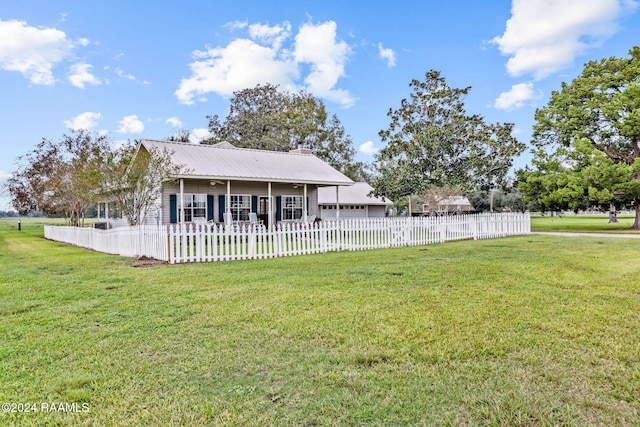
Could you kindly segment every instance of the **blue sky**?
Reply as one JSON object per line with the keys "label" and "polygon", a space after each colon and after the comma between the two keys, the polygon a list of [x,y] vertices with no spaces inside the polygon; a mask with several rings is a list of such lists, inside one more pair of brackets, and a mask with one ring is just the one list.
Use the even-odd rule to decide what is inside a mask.
{"label": "blue sky", "polygon": [[[72,127],[107,133],[115,141],[142,138],[167,138],[175,129],[190,129],[196,139],[206,136],[207,115],[226,115],[232,92],[269,81],[291,91],[304,89],[323,99],[331,113],[337,114],[358,151],[358,160],[372,161],[374,152],[382,147],[377,132],[388,127],[387,111],[409,95],[408,83],[413,79],[423,79],[426,71],[439,69],[452,87],[473,87],[465,102],[468,112],[482,114],[488,122],[514,122],[520,139],[529,142],[535,108],[546,104],[552,91],[579,75],[585,61],[613,56],[624,57],[640,36],[640,5],[638,0],[456,0],[448,2],[427,0],[391,2],[305,1],[128,1],[91,2],[26,0],[3,2],[0,12],[0,185],[15,171],[15,158],[32,150],[43,138],[58,140]],[[0,195],[0,210],[10,209],[7,193]],[[529,160],[527,154],[516,162],[522,168]]]}

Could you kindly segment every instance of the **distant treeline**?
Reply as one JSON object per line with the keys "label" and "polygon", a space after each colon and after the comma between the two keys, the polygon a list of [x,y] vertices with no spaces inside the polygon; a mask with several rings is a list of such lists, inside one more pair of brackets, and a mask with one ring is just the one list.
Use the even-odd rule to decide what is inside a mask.
{"label": "distant treeline", "polygon": [[13,211],[0,211],[0,217],[18,217],[20,216],[17,212]]}

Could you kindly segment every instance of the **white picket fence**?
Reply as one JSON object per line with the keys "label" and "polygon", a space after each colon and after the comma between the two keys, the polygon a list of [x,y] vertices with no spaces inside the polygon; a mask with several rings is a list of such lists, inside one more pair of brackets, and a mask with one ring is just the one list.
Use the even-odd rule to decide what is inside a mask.
{"label": "white picket fence", "polygon": [[130,227],[121,227],[105,230],[93,228],[61,226],[44,226],[44,237],[48,239],[66,243],[100,252],[130,257],[148,257],[166,261],[169,259],[167,240],[168,231],[166,226],[147,225]]}
{"label": "white picket fence", "polygon": [[86,229],[71,227],[45,227],[45,237],[98,251],[126,256],[146,256],[175,263],[196,262],[207,262],[269,258],[345,250],[362,250],[406,246],[424,245],[462,239],[485,239],[530,234],[530,214],[482,214],[476,215],[402,218],[356,219],[337,221],[322,221],[315,224],[285,223],[272,230],[247,224],[227,227],[220,225],[190,224],[166,226],[146,226],[107,230]]}

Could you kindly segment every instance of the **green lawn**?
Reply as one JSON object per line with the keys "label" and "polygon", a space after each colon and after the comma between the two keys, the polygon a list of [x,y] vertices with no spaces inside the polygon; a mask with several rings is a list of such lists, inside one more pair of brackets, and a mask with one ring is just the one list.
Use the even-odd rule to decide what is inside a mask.
{"label": "green lawn", "polygon": [[[133,260],[78,249],[41,239],[42,222],[25,221],[21,232],[8,220],[0,220],[0,403],[37,403],[37,413],[0,413],[0,425],[196,426],[339,425],[637,425],[640,418],[640,240],[544,236],[540,235],[396,249],[333,253],[267,260],[138,268]],[[40,411],[42,402],[86,404],[89,412],[57,413]]]}
{"label": "green lawn", "polygon": [[618,223],[608,224],[608,215],[580,215],[568,214],[560,216],[555,215],[553,216],[531,216],[531,227],[532,231],[547,232],[577,232],[600,233],[640,233],[640,230],[630,230],[634,222],[634,215],[618,215]]}

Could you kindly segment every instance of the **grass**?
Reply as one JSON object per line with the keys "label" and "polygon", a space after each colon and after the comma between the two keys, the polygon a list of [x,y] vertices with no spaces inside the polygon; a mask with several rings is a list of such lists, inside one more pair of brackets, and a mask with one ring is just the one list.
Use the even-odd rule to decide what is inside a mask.
{"label": "grass", "polygon": [[560,216],[556,215],[552,216],[531,216],[531,227],[532,231],[547,232],[575,232],[598,233],[625,233],[640,234],[640,230],[632,230],[634,219],[634,215],[618,215],[618,223],[608,224],[608,215],[578,215],[569,214]]}
{"label": "grass", "polygon": [[0,413],[0,425],[188,425],[192,426],[337,425],[636,425],[640,416],[640,286],[637,256],[640,243],[637,239],[571,238],[538,235],[496,240],[454,242],[423,247],[323,254],[269,260],[136,268],[133,260],[86,251],[40,239],[42,224],[25,222],[21,232],[0,220],[0,402],[86,402],[90,413]]}

